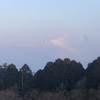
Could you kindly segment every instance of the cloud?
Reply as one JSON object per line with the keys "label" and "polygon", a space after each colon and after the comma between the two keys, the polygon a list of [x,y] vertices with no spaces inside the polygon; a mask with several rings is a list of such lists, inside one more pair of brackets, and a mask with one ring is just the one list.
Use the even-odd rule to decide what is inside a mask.
{"label": "cloud", "polygon": [[72,52],[77,52],[77,50],[71,46],[69,42],[70,40],[70,39],[69,35],[65,34],[67,35],[63,35],[55,36],[57,35],[50,37],[46,37],[44,43],[45,41],[45,43],[48,47],[50,45],[61,48],[62,49]]}
{"label": "cloud", "polygon": [[65,37],[63,36],[59,37],[58,37],[51,39],[51,43],[55,46],[62,48],[66,49],[64,48],[66,48]]}

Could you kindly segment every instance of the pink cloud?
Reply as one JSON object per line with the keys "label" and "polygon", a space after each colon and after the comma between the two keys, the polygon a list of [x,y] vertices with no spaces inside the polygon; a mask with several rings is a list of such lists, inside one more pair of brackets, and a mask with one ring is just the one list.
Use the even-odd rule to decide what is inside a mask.
{"label": "pink cloud", "polygon": [[62,37],[58,37],[51,40],[51,43],[56,46],[69,51],[73,52],[77,52],[77,50],[72,47],[71,46],[68,42],[67,40],[66,42],[67,38],[66,36],[60,36]]}
{"label": "pink cloud", "polygon": [[74,48],[71,46],[69,42],[70,42],[70,38],[67,34],[65,35],[61,35],[53,37],[49,37],[45,38],[45,44],[49,46],[50,45],[52,45],[63,49],[71,52],[77,52],[75,53],[79,52]]}
{"label": "pink cloud", "polygon": [[57,37],[59,38],[55,38],[51,40],[51,43],[56,46],[64,48],[65,43],[64,42],[64,37]]}

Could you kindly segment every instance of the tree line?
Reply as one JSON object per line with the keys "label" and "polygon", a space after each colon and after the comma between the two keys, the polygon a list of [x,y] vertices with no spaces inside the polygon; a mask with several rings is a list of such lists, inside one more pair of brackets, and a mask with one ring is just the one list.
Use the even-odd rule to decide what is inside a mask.
{"label": "tree line", "polygon": [[34,75],[33,82],[34,80],[33,84],[34,82],[34,88],[37,88],[41,90],[42,91],[49,91],[53,92],[58,91],[66,91],[66,90],[70,91],[74,89],[98,89],[100,86],[100,57],[99,57],[93,61],[94,62],[89,63],[86,69],[84,69],[83,65],[79,62],[77,62],[74,60],[71,61],[69,58],[65,58],[64,60],[60,59],[55,60],[55,62],[48,62],[44,68],[45,69],[41,70],[37,71],[38,72]]}
{"label": "tree line", "polygon": [[3,90],[11,89],[12,88],[13,90],[18,92],[19,96],[23,96],[29,92],[36,90],[41,93],[42,92],[62,92],[66,93],[66,91],[71,91],[75,89],[79,89],[86,90],[93,89],[98,90],[100,87],[100,57],[99,57],[93,61],[94,62],[89,63],[86,69],[84,69],[83,65],[79,62],[74,61],[76,60],[71,60],[68,58],[66,58],[63,60],[59,58],[53,62],[49,62],[45,65],[44,69],[41,69],[39,70],[33,75],[31,70],[29,66],[26,64],[25,63],[19,71],[14,64],[6,64],[6,63],[1,66],[0,67],[0,88],[1,92]]}

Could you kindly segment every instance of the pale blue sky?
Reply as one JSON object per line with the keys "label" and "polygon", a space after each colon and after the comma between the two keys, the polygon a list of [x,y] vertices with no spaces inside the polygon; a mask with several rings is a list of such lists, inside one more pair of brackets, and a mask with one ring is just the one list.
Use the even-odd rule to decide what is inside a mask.
{"label": "pale blue sky", "polygon": [[91,61],[97,57],[100,56],[100,46],[99,42],[100,38],[100,0],[0,0],[0,64],[7,62],[9,65],[9,63],[13,63],[19,68],[25,63],[26,63],[30,66],[33,71],[35,71],[41,68],[43,68],[48,61],[53,61],[58,58],[62,58],[62,59],[67,57],[81,62],[84,66],[86,68],[87,63]]}

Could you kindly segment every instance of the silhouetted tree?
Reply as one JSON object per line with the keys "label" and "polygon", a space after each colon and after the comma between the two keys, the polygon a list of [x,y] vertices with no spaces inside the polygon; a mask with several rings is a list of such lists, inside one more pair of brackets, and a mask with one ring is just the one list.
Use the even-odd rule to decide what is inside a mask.
{"label": "silhouetted tree", "polygon": [[90,64],[88,66],[86,70],[87,82],[87,88],[92,88],[97,89],[100,83],[100,58],[99,57]]}
{"label": "silhouetted tree", "polygon": [[76,61],[71,61],[70,64],[66,70],[66,72],[64,76],[64,84],[66,85],[66,89],[69,90],[70,90],[74,89],[77,82],[78,81],[84,76],[84,69],[81,63],[77,63]]}
{"label": "silhouetted tree", "polygon": [[61,60],[63,59],[57,59],[54,63],[52,62],[47,63],[47,64],[44,69],[37,72],[34,76],[34,84],[35,88],[39,88],[44,91],[55,91],[60,88],[62,84],[63,84],[63,85],[65,88],[70,90],[74,88],[76,83],[77,83],[77,81],[81,79],[84,75],[84,69],[82,65],[81,64],[74,61],[70,61],[70,59],[66,58],[68,59]]}
{"label": "silhouetted tree", "polygon": [[5,73],[4,78],[4,82],[5,88],[8,88],[14,85],[17,85],[18,83],[18,70],[14,64],[12,64],[8,65],[8,66]]}
{"label": "silhouetted tree", "polygon": [[20,70],[19,73],[19,91],[23,94],[27,92],[27,91],[31,91],[33,88],[33,77],[32,72],[28,65],[26,64],[24,64]]}
{"label": "silhouetted tree", "polygon": [[0,72],[0,90],[4,89],[4,80],[6,71],[5,68],[4,69],[1,65]]}

